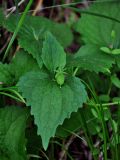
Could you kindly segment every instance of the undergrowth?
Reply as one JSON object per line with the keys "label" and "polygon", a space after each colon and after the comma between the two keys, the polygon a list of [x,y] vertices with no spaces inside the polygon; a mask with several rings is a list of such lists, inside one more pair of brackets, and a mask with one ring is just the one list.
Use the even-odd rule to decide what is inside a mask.
{"label": "undergrowth", "polygon": [[[119,152],[120,146],[119,134],[120,132],[120,108],[120,57],[120,1],[115,1],[98,3],[98,1],[92,2],[86,7],[76,8],[74,5],[70,6],[62,5],[62,12],[69,10],[70,14],[66,24],[64,20],[60,23],[56,22],[52,19],[47,18],[40,16],[32,16],[29,11],[33,4],[33,0],[30,0],[27,5],[22,14],[20,14],[17,6],[18,12],[6,15],[4,7],[0,9],[1,45],[2,47],[4,42],[4,32],[8,33],[9,42],[0,53],[0,141],[0,160],[26,160],[43,159],[52,160],[57,159],[61,160],[66,159],[81,159],[81,155],[76,156],[72,151],[74,150],[80,154],[84,154],[84,150],[90,153],[90,157],[95,160],[103,158],[105,160],[120,160]],[[71,49],[76,43],[79,47],[75,48]]]}

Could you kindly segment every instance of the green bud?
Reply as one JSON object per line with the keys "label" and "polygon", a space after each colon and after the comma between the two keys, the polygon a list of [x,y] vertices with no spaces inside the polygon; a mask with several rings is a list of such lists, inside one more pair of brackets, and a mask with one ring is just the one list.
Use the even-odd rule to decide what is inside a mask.
{"label": "green bud", "polygon": [[114,40],[116,36],[115,30],[112,30],[111,35],[111,36]]}
{"label": "green bud", "polygon": [[65,78],[64,74],[63,73],[59,73],[59,71],[55,76],[55,78],[58,84],[61,86],[64,84]]}

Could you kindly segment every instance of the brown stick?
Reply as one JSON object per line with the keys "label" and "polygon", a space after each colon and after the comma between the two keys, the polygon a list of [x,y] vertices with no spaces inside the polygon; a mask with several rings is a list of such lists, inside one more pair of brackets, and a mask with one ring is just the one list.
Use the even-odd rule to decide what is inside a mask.
{"label": "brown stick", "polygon": [[34,10],[32,15],[35,16],[40,9],[42,8],[43,0],[38,0],[37,4],[36,5],[35,10]]}
{"label": "brown stick", "polygon": [[74,140],[76,137],[75,135],[72,135],[66,144],[64,145],[65,149],[61,151],[60,155],[59,160],[63,160],[65,158],[66,152],[71,144]]}

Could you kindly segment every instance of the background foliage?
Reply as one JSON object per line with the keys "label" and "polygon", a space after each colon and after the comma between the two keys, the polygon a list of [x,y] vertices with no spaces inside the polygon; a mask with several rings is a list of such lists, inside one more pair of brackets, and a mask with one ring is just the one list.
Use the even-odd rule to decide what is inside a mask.
{"label": "background foliage", "polygon": [[[120,1],[105,1],[103,2],[98,0],[93,2],[83,1],[75,1],[68,5],[64,5],[62,1],[60,6],[49,8],[46,3],[42,2],[43,8],[42,12],[37,10],[37,16],[31,16],[31,11],[37,3],[31,0],[28,2],[25,1],[19,8],[19,1],[15,1],[16,9],[15,13],[9,13],[8,7],[11,3],[6,3],[6,9],[3,5],[0,10],[1,41],[0,44],[0,108],[0,160],[21,160],[48,159],[52,160],[57,159],[62,160],[71,159],[92,159],[97,160],[102,158],[105,160],[119,160],[119,154],[120,142],[119,138],[120,124],[119,118],[120,114],[119,106],[120,98],[120,81],[119,77],[120,61]],[[50,5],[58,5],[55,1]]]}

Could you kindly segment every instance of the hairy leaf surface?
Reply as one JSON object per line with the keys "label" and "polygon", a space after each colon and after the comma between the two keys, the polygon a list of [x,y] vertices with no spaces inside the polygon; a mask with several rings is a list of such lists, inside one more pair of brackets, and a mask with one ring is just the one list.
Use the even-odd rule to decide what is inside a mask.
{"label": "hairy leaf surface", "polygon": [[49,141],[49,139],[55,135],[55,132],[58,125],[63,123],[64,119],[70,117],[71,113],[77,111],[79,107],[82,107],[83,103],[87,100],[87,95],[84,86],[81,82],[80,79],[73,77],[69,77],[61,88],[60,87],[54,80],[50,78],[47,74],[39,72],[30,72],[21,78],[18,84],[19,91],[22,92],[23,96],[27,101],[27,105],[31,106],[31,114],[34,115],[36,126],[37,124],[38,130],[38,134],[40,134],[42,139],[43,146],[46,150],[47,149]]}

